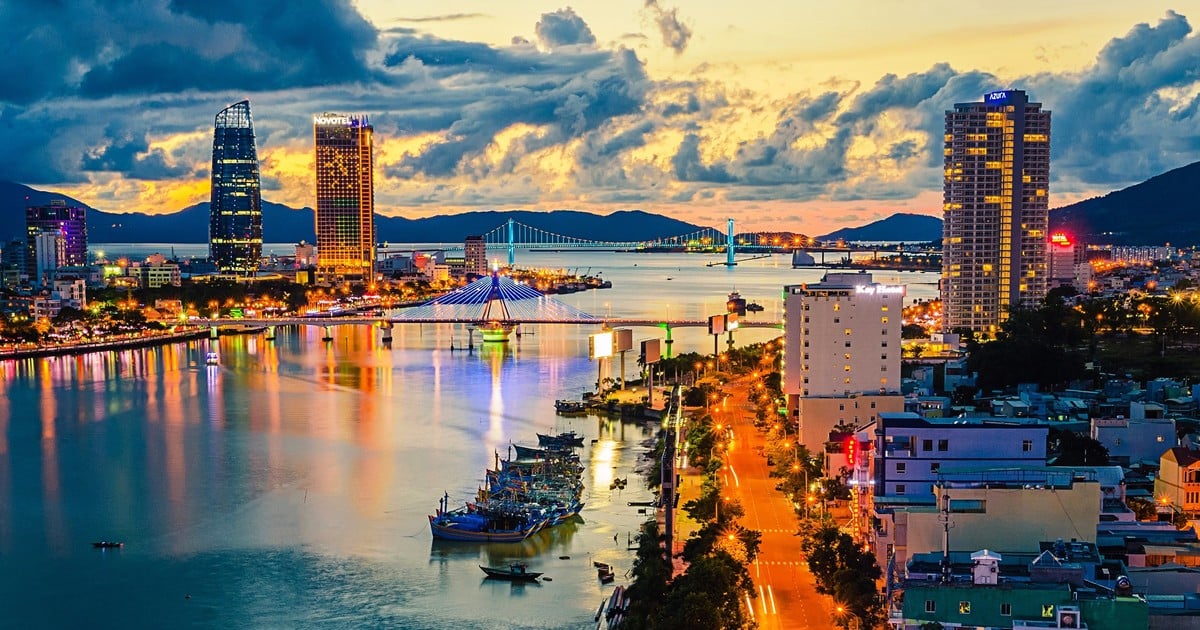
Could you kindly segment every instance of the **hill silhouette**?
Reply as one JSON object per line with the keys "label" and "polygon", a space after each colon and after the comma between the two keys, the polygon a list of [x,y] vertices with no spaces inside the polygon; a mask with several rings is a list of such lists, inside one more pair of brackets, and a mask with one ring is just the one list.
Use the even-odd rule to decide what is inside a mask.
{"label": "hill silhouette", "polygon": [[1195,162],[1154,177],[1144,182],[1104,195],[1052,210],[1050,214],[1051,229],[1069,231],[1086,242],[1125,245],[1155,245],[1169,243],[1176,245],[1191,245],[1200,243],[1200,222],[1196,222],[1196,214],[1200,207],[1200,162]]}
{"label": "hill silhouette", "polygon": [[863,242],[898,241],[905,242],[928,242],[942,239],[942,220],[934,216],[905,213],[897,213],[883,219],[858,227],[841,229],[817,238],[821,240],[840,240]]}

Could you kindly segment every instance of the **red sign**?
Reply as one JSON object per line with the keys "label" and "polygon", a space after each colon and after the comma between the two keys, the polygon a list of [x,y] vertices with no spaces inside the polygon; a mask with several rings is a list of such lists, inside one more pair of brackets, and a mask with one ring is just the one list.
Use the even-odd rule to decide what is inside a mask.
{"label": "red sign", "polygon": [[853,435],[845,439],[844,446],[844,453],[846,454],[848,466],[853,469],[856,464],[858,443]]}
{"label": "red sign", "polygon": [[1050,240],[1052,244],[1066,247],[1071,245],[1072,243],[1068,235],[1062,232],[1059,232],[1052,234]]}

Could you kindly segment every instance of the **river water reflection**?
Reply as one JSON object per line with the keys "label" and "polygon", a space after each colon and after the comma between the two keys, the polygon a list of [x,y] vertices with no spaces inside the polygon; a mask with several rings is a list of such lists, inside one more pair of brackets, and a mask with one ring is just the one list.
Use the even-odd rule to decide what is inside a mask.
{"label": "river water reflection", "polygon": [[[611,562],[620,574],[630,568],[629,538],[647,516],[626,503],[651,498],[635,472],[654,428],[591,416],[571,420],[553,415],[553,399],[579,396],[594,385],[597,367],[586,359],[588,328],[540,325],[509,345],[450,351],[466,342],[464,330],[450,326],[399,326],[392,347],[382,345],[377,330],[343,325],[326,344],[319,328],[284,329],[273,344],[256,335],[220,338],[221,366],[205,366],[208,340],[106,354],[0,362],[0,584],[7,627],[379,627],[580,628],[612,586],[598,584],[592,561]],[[587,505],[580,521],[544,532],[517,546],[433,542],[426,517],[446,491],[454,505],[474,495],[485,468],[513,442],[535,443],[535,433],[571,429],[582,432]],[[561,297],[589,312],[631,317],[666,315],[698,318],[720,307],[731,287],[768,308],[762,317],[776,319],[782,284],[815,280],[821,272],[789,270],[777,260],[731,270],[704,268],[695,257],[545,253],[525,265],[588,266],[612,280],[615,288]],[[485,581],[476,564],[500,565],[518,557],[554,581],[522,585]],[[711,351],[711,338],[697,330],[677,333],[676,351]],[[739,332],[738,344],[771,338],[769,330]],[[124,550],[95,550],[92,540],[125,540]],[[632,477],[621,493],[608,490],[613,477]],[[654,329],[639,329],[634,339],[652,337]]]}

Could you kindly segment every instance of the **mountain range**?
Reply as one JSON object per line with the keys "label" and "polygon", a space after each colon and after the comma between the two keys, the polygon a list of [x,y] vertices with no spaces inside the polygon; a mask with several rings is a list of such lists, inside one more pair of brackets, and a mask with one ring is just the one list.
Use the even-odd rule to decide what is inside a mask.
{"label": "mountain range", "polygon": [[[1072,231],[1077,240],[1094,243],[1200,245],[1200,222],[1193,218],[1200,207],[1200,161],[1173,170],[1124,189],[1050,211],[1051,229]],[[633,209],[605,215],[569,210],[549,212],[514,210],[510,211],[479,211],[417,219],[376,215],[377,240],[381,242],[410,243],[458,242],[469,236],[499,228],[510,219],[552,233],[604,241],[647,240],[690,233],[705,227]],[[209,202],[203,202],[169,214],[111,213],[89,207],[88,240],[95,243],[200,243],[208,241]],[[898,213],[866,225],[842,229],[817,238],[822,240],[930,242],[942,238],[942,220],[934,216]],[[35,189],[18,183],[0,181],[0,240],[23,235],[24,207],[62,199],[73,205],[88,206],[63,194]],[[283,243],[315,240],[313,209],[307,207],[298,209],[263,200],[264,242]]]}

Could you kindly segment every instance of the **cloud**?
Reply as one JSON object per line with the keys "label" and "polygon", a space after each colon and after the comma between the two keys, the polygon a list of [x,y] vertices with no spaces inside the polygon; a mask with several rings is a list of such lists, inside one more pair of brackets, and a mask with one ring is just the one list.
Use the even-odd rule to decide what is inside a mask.
{"label": "cloud", "polygon": [[450,14],[431,16],[403,18],[396,18],[396,22],[426,23],[435,22],[444,22],[468,20],[489,17],[489,15],[482,13],[454,13]]}
{"label": "cloud", "polygon": [[[809,90],[774,98],[712,78],[717,70],[702,63],[679,78],[651,78],[637,52],[620,44],[645,45],[632,36],[599,46],[588,24],[570,8],[540,15],[531,41],[518,36],[510,46],[444,38],[403,26],[378,31],[345,0],[300,3],[269,9],[255,4],[190,0],[150,0],[145,3],[78,3],[69,11],[45,9],[40,3],[0,3],[0,37],[9,62],[0,67],[0,179],[72,187],[132,209],[159,209],[170,185],[193,192],[205,189],[213,115],[228,103],[251,97],[265,186],[276,200],[311,205],[311,115],[321,111],[369,113],[376,129],[379,206],[404,210],[511,205],[554,207],[632,203],[709,205],[731,203],[776,207],[782,203],[891,200],[927,203],[940,192],[944,111],[995,89],[1022,88],[1052,111],[1052,193],[1094,192],[1123,186],[1196,159],[1200,146],[1200,46],[1186,18],[1171,11],[1155,24],[1140,24],[1105,45],[1086,69],[1006,77],[936,62],[920,72],[886,75],[864,84],[834,77]],[[685,51],[691,30],[656,0],[642,5],[672,50]],[[450,15],[410,18],[433,23]]]}
{"label": "cloud", "polygon": [[575,13],[573,9],[568,7],[554,12],[543,14],[535,29],[539,42],[546,48],[556,48],[562,46],[595,44],[596,40],[594,35],[584,20]]}
{"label": "cloud", "polygon": [[128,132],[114,132],[110,128],[109,133],[116,136],[107,145],[89,150],[81,159],[81,169],[85,171],[115,171],[136,179],[149,180],[160,180],[184,176],[191,173],[191,169],[185,165],[168,163],[165,152],[160,148],[151,149],[146,134],[138,135]]}
{"label": "cloud", "polygon": [[693,34],[691,28],[679,20],[676,8],[666,9],[659,5],[658,0],[645,0],[645,8],[660,31],[663,43],[677,54],[684,52]]}

